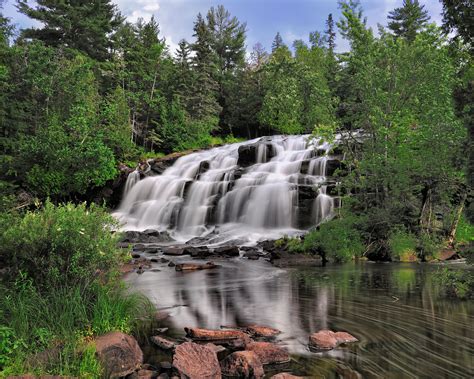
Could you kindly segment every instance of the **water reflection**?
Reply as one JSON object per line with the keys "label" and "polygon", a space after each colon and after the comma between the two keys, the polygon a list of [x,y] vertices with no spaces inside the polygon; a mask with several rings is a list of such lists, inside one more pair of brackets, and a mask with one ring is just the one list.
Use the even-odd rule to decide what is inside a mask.
{"label": "water reflection", "polygon": [[[236,259],[219,262],[223,267],[215,270],[186,273],[178,273],[163,264],[160,272],[147,272],[140,276],[133,274],[128,277],[133,286],[143,292],[162,309],[167,309],[172,315],[173,326],[181,331],[184,326],[196,326],[212,328],[257,323],[275,327],[283,331],[281,338],[295,357],[295,369],[301,374],[315,376],[355,378],[463,378],[474,377],[474,327],[473,302],[446,301],[438,296],[438,291],[432,280],[436,270],[434,266],[410,264],[368,264],[285,270],[276,269],[265,262]],[[314,354],[309,352],[306,347],[309,334],[323,328],[349,331],[362,341],[358,344],[326,353]]]}

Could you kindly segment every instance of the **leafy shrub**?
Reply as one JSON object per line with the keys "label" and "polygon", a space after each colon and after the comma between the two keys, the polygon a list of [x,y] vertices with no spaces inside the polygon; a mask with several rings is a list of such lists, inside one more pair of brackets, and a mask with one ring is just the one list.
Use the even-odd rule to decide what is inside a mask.
{"label": "leafy shrub", "polygon": [[474,241],[474,224],[471,224],[464,215],[463,215],[460,220],[458,225],[456,231],[455,239],[457,243],[462,243],[460,244],[469,243],[473,243]]}
{"label": "leafy shrub", "polygon": [[445,268],[438,271],[438,275],[434,278],[442,285],[447,296],[451,297],[455,297],[461,299],[470,299],[474,298],[474,276],[472,270],[468,269],[455,269]]}
{"label": "leafy shrub", "polygon": [[100,272],[107,272],[117,265],[122,256],[116,246],[117,238],[111,232],[111,227],[115,226],[115,221],[102,208],[92,205],[87,209],[85,204],[74,205],[68,204],[54,206],[49,200],[42,209],[38,211],[26,213],[23,218],[4,217],[10,223],[4,226],[3,233],[0,239],[0,256],[15,276],[22,272],[29,278],[33,279],[36,286],[54,286],[58,284],[72,286],[81,283],[91,283]]}
{"label": "leafy shrub", "polygon": [[390,251],[392,259],[403,261],[403,262],[412,261],[416,259],[416,253],[417,241],[416,236],[403,230],[396,230],[391,233],[388,240],[388,244]]}
{"label": "leafy shrub", "polygon": [[318,229],[311,232],[305,237],[303,245],[303,250],[309,252],[319,252],[327,259],[337,262],[344,262],[362,255],[364,251],[364,246],[360,233],[356,227],[356,218],[349,216],[348,217],[333,219],[320,225]]}

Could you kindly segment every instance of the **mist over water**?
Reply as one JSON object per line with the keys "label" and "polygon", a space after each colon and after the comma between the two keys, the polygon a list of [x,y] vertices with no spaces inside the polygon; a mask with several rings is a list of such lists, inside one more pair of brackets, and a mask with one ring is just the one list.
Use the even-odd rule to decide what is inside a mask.
{"label": "mist over water", "polygon": [[[317,224],[333,215],[334,199],[326,194],[326,163],[331,145],[307,136],[281,136],[265,137],[241,143],[233,144],[191,154],[180,158],[161,175],[150,176],[140,180],[138,171],[131,173],[127,181],[122,202],[115,215],[123,222],[124,229],[131,230],[157,229],[169,231],[176,240],[181,241],[215,232],[222,234],[222,240],[252,241],[296,233],[309,226]],[[308,204],[302,209],[300,198],[300,188],[314,186],[314,199]],[[246,146],[254,147],[250,154],[252,160],[243,166],[239,161],[239,149]],[[311,219],[303,226],[302,213]]]}

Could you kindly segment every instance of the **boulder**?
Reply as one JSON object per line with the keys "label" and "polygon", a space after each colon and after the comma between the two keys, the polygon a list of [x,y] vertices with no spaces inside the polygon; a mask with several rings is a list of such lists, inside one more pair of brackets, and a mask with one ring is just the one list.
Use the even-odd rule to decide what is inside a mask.
{"label": "boulder", "polygon": [[215,264],[212,262],[208,262],[204,264],[187,263],[179,264],[175,265],[175,270],[178,271],[193,271],[207,269],[213,269],[220,266]]}
{"label": "boulder", "polygon": [[216,330],[197,328],[184,328],[187,336],[192,339],[198,341],[211,341],[215,344],[221,344],[220,341],[238,340],[243,341],[244,345],[253,342],[249,336],[249,335],[240,330]]}
{"label": "boulder", "polygon": [[283,348],[273,343],[265,342],[253,342],[246,345],[246,350],[254,352],[258,357],[262,364],[275,364],[286,363],[290,361],[290,357],[287,351]]}
{"label": "boulder", "polygon": [[110,332],[99,337],[95,341],[96,353],[103,367],[107,377],[114,378],[122,377],[130,374],[140,368],[143,362],[143,353],[134,337],[128,335],[120,332]]}
{"label": "boulder", "polygon": [[238,152],[238,160],[237,165],[241,167],[247,167],[252,165],[256,163],[257,153],[257,148],[255,144],[251,144],[253,145],[244,145],[239,147]]}
{"label": "boulder", "polygon": [[138,231],[127,231],[123,233],[123,236],[120,242],[125,243],[137,243],[141,244],[146,243],[156,243],[169,242],[173,240],[170,236],[168,232],[164,231],[161,232],[156,230],[149,229],[142,232]]}
{"label": "boulder", "polygon": [[236,246],[222,246],[224,247],[219,247],[214,249],[213,252],[216,255],[230,257],[237,257],[240,255],[239,250],[240,249]]}
{"label": "boulder", "polygon": [[199,259],[203,259],[207,258],[212,255],[212,254],[208,247],[206,246],[186,246],[184,249],[184,254],[188,254],[195,258]]}
{"label": "boulder", "polygon": [[135,372],[128,376],[127,375],[127,379],[150,379],[157,378],[158,376],[158,372],[151,370],[146,369],[142,369]]}
{"label": "boulder", "polygon": [[270,327],[258,325],[249,325],[245,327],[245,331],[251,335],[257,337],[269,338],[273,338],[282,333],[281,332],[281,331]]}
{"label": "boulder", "polygon": [[191,342],[186,342],[176,347],[173,359],[173,364],[180,373],[182,377],[184,376],[191,379],[219,379],[222,377],[220,368],[216,353],[211,348]]}
{"label": "boulder", "polygon": [[260,256],[261,255],[257,252],[259,251],[248,251],[244,253],[243,256],[244,257],[250,260],[258,260]]}
{"label": "boulder", "polygon": [[238,352],[234,352],[221,362],[221,367],[223,375],[227,377],[242,378],[249,378],[256,379],[263,378],[264,374],[263,366],[258,357],[254,352],[248,351],[240,351]]}
{"label": "boulder", "polygon": [[330,330],[321,330],[309,336],[309,346],[310,350],[315,351],[331,350],[335,348],[341,344],[357,342],[358,340],[357,338],[346,332],[334,332]]}
{"label": "boulder", "polygon": [[183,248],[175,247],[167,247],[163,249],[163,254],[166,255],[175,256],[179,256],[184,255],[184,250]]}

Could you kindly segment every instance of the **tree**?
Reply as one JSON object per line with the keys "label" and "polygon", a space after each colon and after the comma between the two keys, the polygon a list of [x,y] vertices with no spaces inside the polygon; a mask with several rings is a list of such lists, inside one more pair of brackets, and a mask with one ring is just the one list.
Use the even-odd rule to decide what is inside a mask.
{"label": "tree", "polygon": [[470,44],[472,50],[474,47],[474,17],[472,0],[442,0],[443,6],[443,21],[444,27],[448,32],[455,31],[457,35],[463,38],[465,42]]}
{"label": "tree", "polygon": [[216,53],[213,47],[213,34],[211,29],[209,28],[201,14],[198,14],[197,19],[194,25],[194,36],[196,40],[192,46],[195,53],[193,59],[193,63],[196,74],[196,80],[192,89],[191,117],[198,120],[209,120],[212,122],[216,122],[222,109],[218,101],[219,91],[219,84],[216,79],[218,70]]}
{"label": "tree", "polygon": [[427,11],[424,9],[424,5],[420,5],[418,0],[403,0],[403,6],[395,9],[393,11],[389,12],[388,19],[391,20],[388,24],[388,28],[393,32],[396,37],[401,37],[406,38],[410,43],[414,40],[418,32],[424,29],[430,18]]}
{"label": "tree", "polygon": [[280,33],[278,31],[273,41],[272,46],[272,52],[274,52],[285,45],[282,38]]}
{"label": "tree", "polygon": [[326,21],[326,28],[325,32],[328,49],[331,54],[334,54],[335,49],[336,45],[335,41],[336,39],[336,35],[335,26],[333,18],[332,13],[330,13]]}
{"label": "tree", "polygon": [[26,0],[18,0],[17,8],[22,13],[42,24],[42,28],[27,28],[22,31],[22,38],[42,40],[47,46],[62,47],[76,49],[95,59],[102,61],[107,60],[110,56],[111,43],[110,34],[114,33],[124,20],[111,0],[71,1],[38,0],[35,7],[29,6]]}

